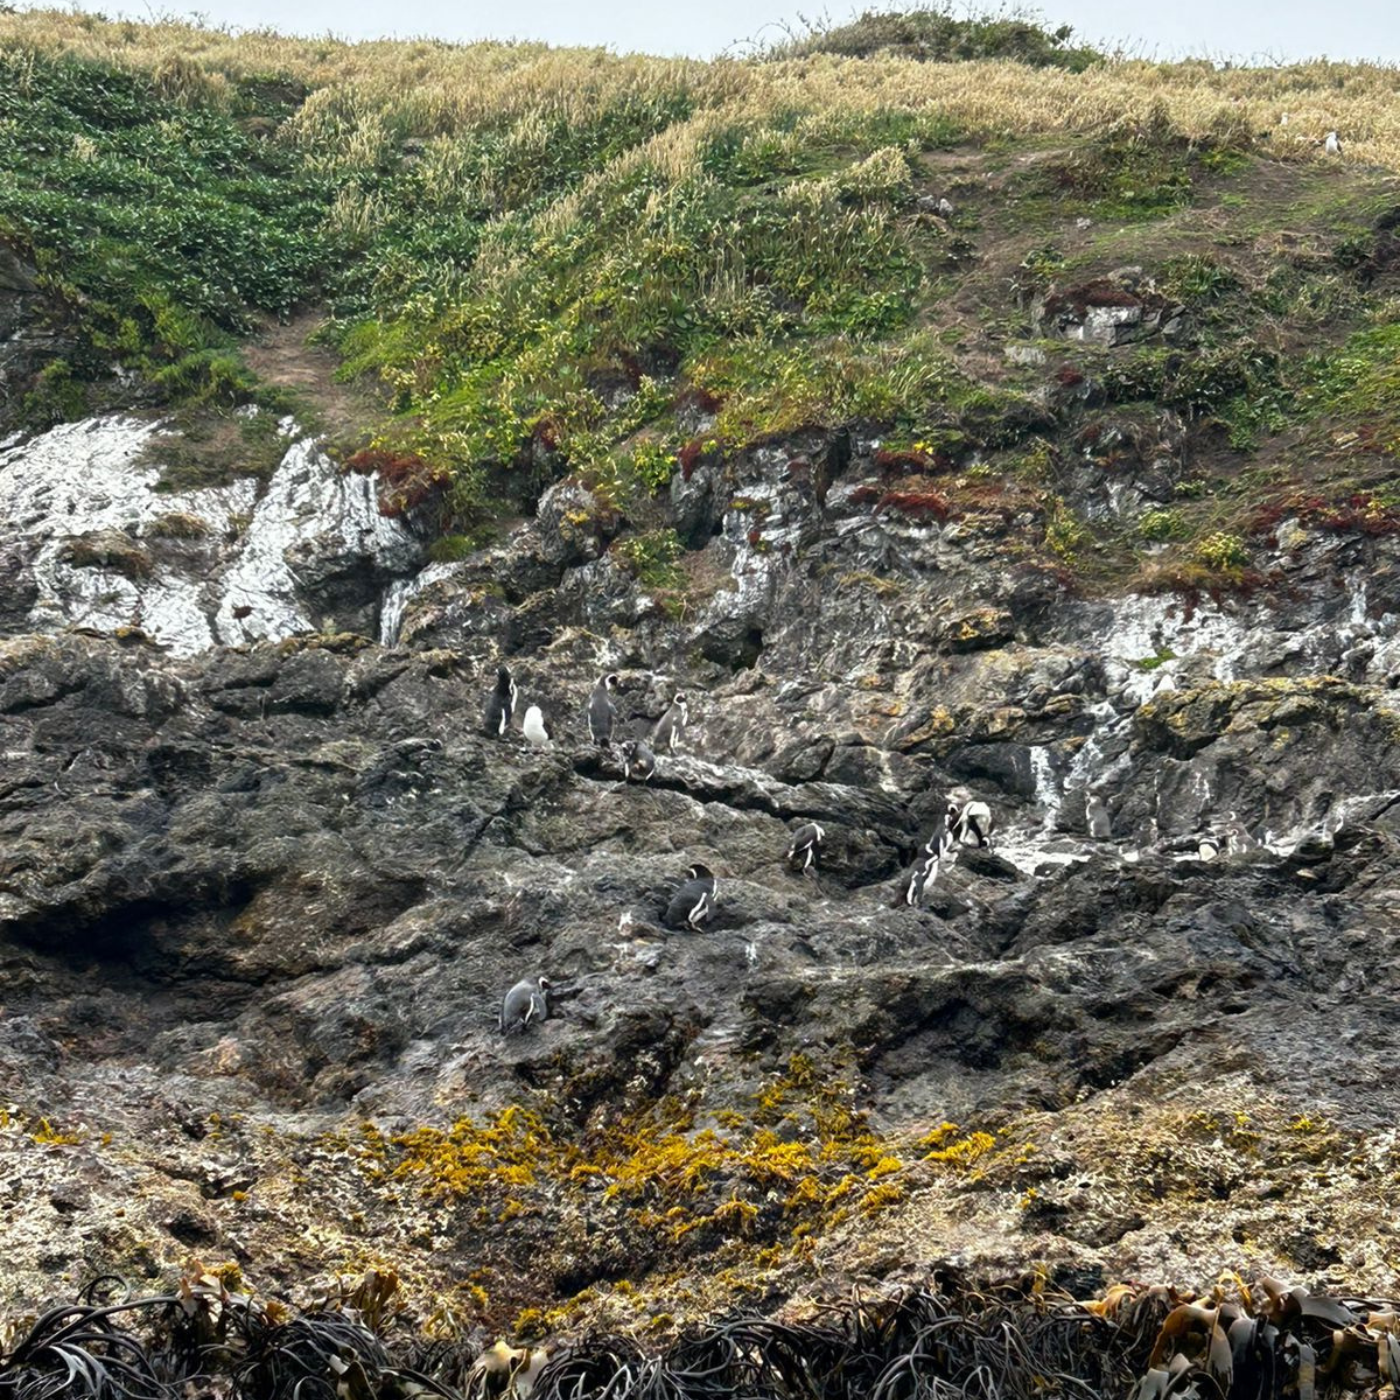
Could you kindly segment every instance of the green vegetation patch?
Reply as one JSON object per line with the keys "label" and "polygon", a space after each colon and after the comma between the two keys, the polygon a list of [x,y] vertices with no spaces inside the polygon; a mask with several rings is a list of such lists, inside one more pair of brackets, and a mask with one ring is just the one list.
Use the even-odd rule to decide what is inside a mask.
{"label": "green vegetation patch", "polygon": [[163,94],[154,79],[100,64],[0,49],[0,166],[8,172],[0,187],[0,236],[18,245],[37,265],[43,285],[71,306],[80,348],[66,372],[69,391],[59,395],[54,368],[29,409],[36,420],[73,415],[80,396],[70,387],[99,376],[115,364],[153,376],[169,396],[237,400],[252,387],[234,352],[235,337],[250,330],[258,312],[281,316],[317,290],[323,268],[333,259],[323,218],[335,191],[330,179],[315,176],[286,147],[248,135],[228,111]]}
{"label": "green vegetation patch", "polygon": [[1206,175],[1239,170],[1253,141],[1251,132],[1226,118],[1216,124],[1216,129],[1206,138],[1190,138],[1174,124],[1165,105],[1157,101],[1141,119],[1123,121],[1102,138],[1088,142],[1065,159],[1048,164],[1048,186],[1058,196],[1070,195],[1084,202],[1088,210],[1100,218],[1127,222],[1160,217],[1191,202],[1196,181]]}
{"label": "green vegetation patch", "polygon": [[942,3],[896,12],[865,11],[846,24],[819,23],[808,32],[772,47],[770,58],[791,58],[823,53],[854,57],[888,54],[920,60],[945,62],[984,59],[1008,59],[1037,67],[1058,67],[1079,73],[1106,56],[1089,46],[1069,44],[1074,32],[1068,24],[1050,29],[1017,15],[954,16]]}

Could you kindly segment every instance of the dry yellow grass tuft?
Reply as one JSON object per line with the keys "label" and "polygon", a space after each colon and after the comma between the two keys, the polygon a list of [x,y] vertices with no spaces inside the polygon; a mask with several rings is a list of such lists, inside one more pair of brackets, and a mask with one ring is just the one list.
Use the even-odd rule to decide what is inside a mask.
{"label": "dry yellow grass tuft", "polygon": [[[1287,156],[1311,156],[1329,129],[1342,133],[1347,160],[1400,168],[1400,71],[1392,66],[1319,60],[1285,67],[1218,69],[1205,59],[1171,63],[1115,59],[1079,73],[1001,61],[926,63],[898,57],[844,58],[826,54],[775,62],[675,60],[519,43],[452,44],[432,39],[350,42],[284,36],[269,30],[238,32],[168,20],[146,24],[54,9],[0,15],[0,45],[66,53],[151,72],[174,94],[218,99],[230,83],[275,73],[314,90],[285,133],[289,139],[312,144],[346,166],[369,166],[390,139],[453,136],[481,123],[504,128],[533,113],[581,120],[615,102],[687,94],[694,110],[690,123],[665,133],[649,150],[628,152],[623,160],[652,162],[674,177],[688,167],[702,131],[720,114],[728,121],[760,120],[786,109],[810,129],[831,132],[874,111],[937,113],[977,136],[1094,131],[1141,119],[1159,102],[1180,130],[1202,136],[1225,127],[1274,134],[1273,149]],[[511,139],[529,140],[527,123]]]}

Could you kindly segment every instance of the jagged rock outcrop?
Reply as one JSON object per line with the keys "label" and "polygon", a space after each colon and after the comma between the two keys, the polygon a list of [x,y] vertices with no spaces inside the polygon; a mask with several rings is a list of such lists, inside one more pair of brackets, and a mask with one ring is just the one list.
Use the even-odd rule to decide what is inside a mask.
{"label": "jagged rock outcrop", "polygon": [[[573,484],[547,493],[534,517],[461,561],[425,566],[411,530],[377,512],[372,480],[341,476],[307,444],[293,445],[273,480],[162,497],[133,453],[147,427],[114,422],[55,430],[0,462],[15,570],[0,651],[0,1090],[15,1107],[0,1134],[12,1230],[10,1294],[30,1302],[101,1270],[160,1273],[197,1248],[291,1283],[371,1254],[440,1288],[471,1269],[491,1274],[483,1320],[623,1281],[746,1269],[800,1220],[812,1243],[775,1288],[798,1289],[814,1256],[827,1276],[897,1274],[918,1251],[1006,1266],[1034,1256],[1077,1278],[1147,1273],[1202,1276],[1236,1265],[1240,1237],[1269,1268],[1314,1274],[1340,1258],[1288,1187],[1296,1133],[1338,1173],[1326,1199],[1350,1242],[1379,1234],[1392,1159],[1373,1085],[1395,1054],[1394,864],[1400,835],[1399,570],[1391,537],[1342,536],[1283,521],[1258,594],[1082,596],[1026,544],[1016,507],[944,517],[936,490],[892,490],[875,439],[803,440],[697,464],[674,490],[668,520],[691,541],[682,596],[628,568],[589,522],[598,503]],[[686,745],[647,783],[625,782],[617,755],[588,743],[582,705],[604,671],[620,673],[618,738],[644,735],[682,687],[692,702]],[[905,903],[908,870],[959,783],[994,807],[998,844],[942,865],[918,909]],[[481,733],[480,706],[503,660],[555,740],[545,752]],[[665,931],[660,914],[694,860],[719,872],[718,914],[701,932]],[[494,1024],[503,989],[541,971],[553,981],[550,1020],[506,1041]],[[781,860],[791,828],[811,819],[827,831],[817,876],[794,876]],[[1204,860],[1200,842],[1232,812],[1262,844]],[[1083,803],[1090,788],[1106,796],[1117,840],[1089,841]],[[762,1156],[775,1142],[813,1165],[799,1188]],[[1355,1287],[1379,1276],[1381,1246],[1345,1256]],[[688,1155],[695,1189],[673,1198],[663,1164]],[[157,529],[175,508],[204,528]],[[80,451],[82,478],[49,468]]]}
{"label": "jagged rock outcrop", "polygon": [[0,561],[6,585],[0,604],[0,625],[9,633],[79,626],[106,632],[135,627],[184,656],[210,647],[346,627],[377,636],[384,593],[393,578],[414,572],[425,560],[425,547],[403,521],[380,513],[375,477],[342,472],[311,439],[297,439],[294,423],[286,423],[286,454],[265,487],[246,475],[222,486],[174,492],[161,490],[161,464],[149,447],[158,425],[151,421],[114,417],[64,425],[0,451]]}
{"label": "jagged rock outcrop", "polygon": [[[459,649],[387,650],[347,634],[172,658],[138,639],[17,638],[0,649],[2,1090],[29,1113],[115,1135],[122,1151],[0,1134],[20,1182],[13,1286],[26,1298],[98,1267],[160,1266],[198,1245],[279,1271],[304,1269],[285,1246],[324,1188],[360,1202],[322,1236],[321,1253],[348,1258],[362,1246],[445,1277],[484,1258],[474,1235],[423,1235],[420,1214],[377,1206],[354,1155],[315,1147],[320,1135],[366,1119],[400,1132],[533,1099],[566,1134],[667,1099],[712,1116],[742,1111],[797,1051],[844,1063],[890,1140],[949,1121],[1010,1130],[1032,1119],[1056,1142],[1080,1125],[1080,1160],[1091,1162],[1101,1096],[1153,1119],[1155,1086],[1230,1049],[1231,1099],[1247,1115],[1266,1099],[1356,1133],[1376,1130],[1375,1074],[1395,1053],[1394,867],[1400,835],[1400,725],[1389,689],[1322,678],[1217,679],[1271,653],[1253,646],[1263,628],[1202,609],[1188,622],[1163,603],[1030,605],[989,574],[983,586],[1006,606],[987,647],[928,649],[927,609],[814,586],[833,559],[821,553],[774,568],[757,556],[763,651],[739,671],[689,650],[684,620],[596,635],[570,586],[523,605],[536,618],[510,659],[525,698],[543,706],[557,746],[544,754],[479,733],[478,715],[501,642],[464,627]],[[1023,1250],[1116,1275],[1168,1258],[1185,1268],[1176,1206],[1145,1213],[1129,1183],[1070,1199],[1029,1159],[991,1174],[998,1189],[951,1206],[937,1177],[913,1168],[901,1220],[979,1258],[1006,1262]],[[633,1219],[580,1198],[560,1235],[504,1231],[486,1252],[500,1269],[553,1271],[563,1295],[598,1277],[643,1277],[661,1259]],[[621,732],[644,731],[683,679],[694,706],[689,746],[648,784],[624,783],[616,757],[587,744],[581,705],[602,669],[620,670]],[[923,911],[902,905],[903,873],[958,779],[993,801],[1003,833],[996,854],[970,852],[939,876]],[[688,863],[699,858],[721,873],[719,915],[702,933],[666,933],[658,917]],[[540,970],[555,982],[554,1016],[535,1033],[503,1043],[493,1021],[503,988]],[[1270,843],[1251,857],[1199,861],[1193,837],[1228,806]],[[781,860],[790,826],[811,818],[828,830],[818,878],[790,875]],[[1092,781],[1110,790],[1119,843],[1082,840],[1082,789]],[[1259,1257],[1287,1268],[1298,1220],[1281,1204],[1252,1238]],[[315,1184],[277,1187],[285,1166],[258,1123],[321,1165]],[[889,531],[856,549],[956,552],[953,540]],[[1196,1264],[1224,1267],[1230,1240],[1196,1233]],[[66,1245],[50,1237],[50,1196],[85,1233]],[[1017,1234],[1005,1182],[1041,1201]],[[157,1174],[112,1224],[138,1161]],[[1318,603],[1317,645],[1346,645]],[[625,1259],[591,1234],[606,1218]],[[1347,1071],[1318,1045],[1345,1044]]]}

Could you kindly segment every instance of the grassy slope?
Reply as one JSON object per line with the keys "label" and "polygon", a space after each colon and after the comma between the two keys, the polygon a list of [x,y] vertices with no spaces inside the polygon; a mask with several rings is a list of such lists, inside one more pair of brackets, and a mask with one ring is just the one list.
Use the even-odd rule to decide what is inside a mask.
{"label": "grassy slope", "polygon": [[[1087,575],[1131,575],[1148,543],[1168,582],[1239,575],[1250,558],[1249,531],[1293,492],[1316,512],[1369,512],[1388,529],[1397,501],[1375,484],[1398,437],[1393,287],[1373,263],[1400,145],[1394,70],[1320,63],[1270,72],[1136,63],[1036,67],[1005,61],[934,63],[803,50],[767,62],[698,64],[525,46],[305,41],[40,12],[0,17],[0,157],[19,177],[0,192],[0,231],[32,254],[81,329],[79,350],[49,370],[26,406],[32,423],[69,416],[96,402],[109,364],[140,368],[163,396],[216,417],[248,399],[317,413],[252,371],[238,344],[270,319],[319,306],[345,375],[382,386],[357,424],[332,414],[347,451],[370,443],[410,481],[450,481],[444,529],[467,528],[517,483],[522,497],[550,478],[577,471],[625,510],[662,488],[686,451],[731,451],[802,428],[866,423],[917,458],[972,473],[940,482],[940,501],[966,514],[998,491],[1036,504],[1049,548]],[[1129,528],[1073,519],[1060,499],[1064,476],[1083,452],[1083,413],[1041,408],[1046,391],[1079,373],[1101,383],[1116,421],[1171,406],[1205,448],[1180,503]],[[1193,308],[1194,353],[1050,346],[1050,370],[1012,370],[1001,349],[1035,333],[1025,306],[1035,293],[1133,262]],[[1320,160],[1315,140],[1334,126],[1348,136],[1347,163]],[[958,208],[946,221],[918,201],[946,193]],[[696,405],[718,411],[696,439]]]}

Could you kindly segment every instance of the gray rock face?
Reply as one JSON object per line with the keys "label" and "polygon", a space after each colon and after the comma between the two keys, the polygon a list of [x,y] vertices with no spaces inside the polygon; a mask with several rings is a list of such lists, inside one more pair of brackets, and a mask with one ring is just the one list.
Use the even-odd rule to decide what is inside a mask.
{"label": "gray rock face", "polygon": [[343,473],[310,441],[288,441],[286,456],[263,491],[248,477],[223,487],[176,493],[158,492],[159,467],[142,460],[154,424],[115,417],[69,424],[0,451],[0,538],[9,588],[0,608],[0,621],[8,631],[56,631],[74,625],[106,632],[137,627],[177,654],[188,655],[209,647],[342,628],[374,633],[388,582],[421,566],[425,548],[401,522],[379,514],[374,477]]}
{"label": "gray rock face", "polygon": [[[392,652],[349,638],[213,651],[181,661],[144,646],[77,637],[16,639],[0,646],[0,979],[0,1094],[125,1135],[236,1114],[286,1131],[367,1119],[404,1127],[504,1107],[546,1081],[597,1110],[667,1095],[727,1110],[804,1045],[838,1048],[860,1071],[862,1100],[888,1124],[1003,1121],[1013,1108],[1053,1115],[1111,1092],[1128,1099],[1227,1043],[1312,1112],[1368,1130],[1390,1120],[1368,1073],[1340,1079],[1315,1047],[1340,1035],[1377,1066],[1397,1055],[1394,861],[1400,846],[1400,724],[1386,692],[1329,680],[1222,681],[1180,663],[1179,682],[1132,706],[1130,680],[1063,647],[955,653],[882,692],[880,722],[842,675],[794,680],[715,668],[706,689],[689,688],[701,755],[663,756],[649,785],[623,783],[617,759],[587,744],[582,711],[598,648],[561,636],[546,655],[512,661],[526,703],[557,697],[559,748],[544,753],[478,736],[473,720],[492,671],[441,652]],[[896,905],[900,879],[955,777],[969,778],[998,814],[997,850],[962,852],[918,911]],[[218,1168],[197,1135],[165,1153],[173,1184],[142,1197],[174,1219],[172,1200],[202,1211],[207,1245],[270,1259],[289,1224],[274,1209],[250,1235],[232,1211],[184,1199],[181,1174]],[[1064,793],[1111,781],[1123,830],[1152,815],[1163,837],[1151,850],[1055,833]],[[1125,1246],[1116,1213],[1095,1234],[1078,1216],[1056,1227],[1077,1257],[1125,1269],[1166,1249],[1173,1217],[1141,1221]],[[1202,864],[1174,844],[1229,804],[1267,841],[1253,859]],[[684,868],[698,859],[722,876],[717,916],[702,932],[666,932],[660,918]],[[503,1048],[495,1017],[522,963],[545,970],[555,987],[549,1020]],[[115,1168],[73,1166],[62,1181],[80,1219],[125,1189]],[[670,688],[637,670],[621,675],[620,728],[644,727]],[[12,1266],[23,1297],[45,1290],[44,1227],[25,1216]],[[793,876],[784,858],[793,823],[816,819],[827,832],[817,876]],[[171,1261],[188,1245],[153,1219],[140,1240]],[[887,717],[892,694],[927,698],[911,730]],[[390,1213],[363,1225],[387,1249],[410,1227]],[[136,1245],[111,1235],[98,1257],[119,1264]],[[464,1268],[467,1256],[443,1245],[435,1267]]]}
{"label": "gray rock face", "polygon": [[[1016,552],[1017,515],[957,520],[886,497],[871,441],[797,443],[697,465],[674,492],[672,524],[696,531],[683,605],[562,533],[579,501],[565,491],[494,546],[414,575],[418,544],[373,509],[373,491],[295,447],[263,496],[238,486],[178,502],[208,528],[178,541],[153,527],[156,497],[134,462],[130,423],[48,436],[0,460],[15,578],[3,623],[15,633],[0,653],[0,1094],[27,1114],[114,1134],[120,1154],[0,1128],[0,1161],[35,1186],[12,1199],[11,1292],[37,1300],[64,1270],[164,1268],[199,1246],[300,1278],[320,1267],[290,1246],[308,1227],[287,1166],[328,1214],[321,1252],[375,1252],[448,1281],[476,1268],[477,1232],[466,1214],[435,1222],[351,1184],[354,1133],[406,1133],[525,1103],[586,1145],[622,1114],[687,1112],[721,1128],[801,1055],[840,1067],[881,1133],[917,1138],[947,1120],[996,1136],[1033,1124],[1043,1155],[1008,1160],[960,1196],[911,1194],[899,1226],[940,1250],[1017,1264],[1030,1252],[1112,1272],[1200,1277],[1237,1264],[1239,1230],[1264,1266],[1290,1273],[1298,1213],[1246,1206],[1203,1226],[1197,1202],[1145,1201],[1113,1126],[1201,1093],[1213,1112],[1310,1116],[1362,1137],[1394,1128],[1379,1082],[1398,1053],[1395,859],[1400,838],[1400,563],[1393,540],[1320,535],[1284,521],[1273,559],[1289,599],[1078,598]],[[662,1264],[667,1243],[620,1219],[583,1170],[581,1221],[502,1231],[516,1274],[546,1270],[560,1293]],[[588,739],[584,705],[602,673],[618,673],[616,743],[648,734],[679,688],[690,700],[685,744],[642,785]],[[942,866],[919,911],[899,902],[902,879],[958,784],[993,808],[998,840]],[[501,661],[548,719],[552,749],[478,734],[480,709]],[[717,872],[719,907],[702,931],[663,928],[665,905],[693,862]],[[549,1020],[504,1042],[496,1026],[502,996],[525,968],[551,979]],[[1260,849],[1203,863],[1198,837],[1230,810],[1261,840]],[[790,830],[811,820],[826,832],[816,873],[787,869]],[[1109,800],[1116,840],[1090,840],[1082,798],[1090,788]],[[59,632],[66,622],[116,630],[126,619],[169,644]],[[83,490],[35,455],[82,446]],[[53,1194],[88,1242],[54,1244]],[[793,1144],[816,1140],[800,1112],[771,1129]],[[1357,1287],[1379,1287],[1380,1253],[1348,1267]],[[1380,1166],[1350,1197],[1379,1216]],[[323,611],[357,632],[305,636]]]}

